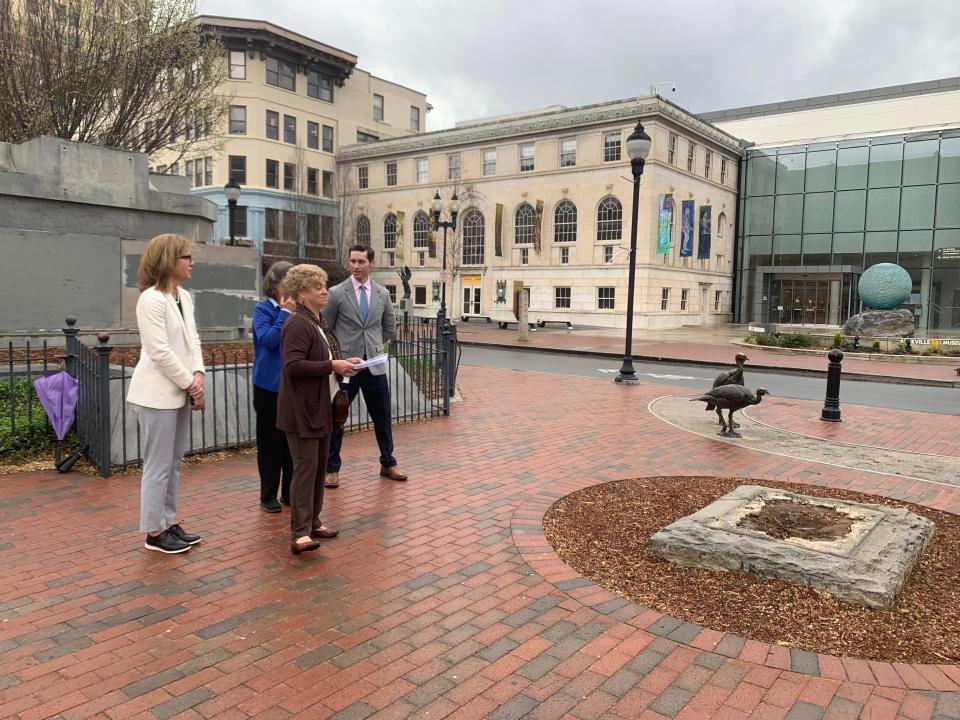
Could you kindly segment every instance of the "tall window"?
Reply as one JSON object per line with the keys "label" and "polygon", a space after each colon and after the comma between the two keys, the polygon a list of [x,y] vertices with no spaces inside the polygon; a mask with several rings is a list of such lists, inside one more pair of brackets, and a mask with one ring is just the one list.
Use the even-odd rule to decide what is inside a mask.
{"label": "tall window", "polygon": [[360,166],[357,168],[358,184],[359,189],[368,189],[368,166]]}
{"label": "tall window", "polygon": [[661,299],[661,310],[666,311],[669,307],[669,300],[670,292],[669,288],[662,288]]}
{"label": "tall window", "polygon": [[334,152],[334,130],[332,126],[322,125],[322,150],[325,152]]}
{"label": "tall window", "polygon": [[560,167],[571,167],[576,165],[576,138],[569,138],[560,140]]}
{"label": "tall window", "polygon": [[397,161],[386,163],[386,186],[397,186]]}
{"label": "tall window", "polygon": [[324,197],[333,197],[334,193],[333,189],[334,179],[334,174],[330,171],[322,171],[322,193]]}
{"label": "tall window", "polygon": [[555,287],[555,308],[560,309],[569,309],[571,306],[571,287]]}
{"label": "tall window", "polygon": [[295,71],[292,65],[272,57],[266,57],[266,83],[292,91],[295,91]]}
{"label": "tall window", "polygon": [[284,115],[284,142],[291,144],[296,144],[296,117],[288,115]]}
{"label": "tall window", "polygon": [[708,150],[705,150],[704,177],[710,179],[711,175],[712,155],[712,151]]}
{"label": "tall window", "polygon": [[232,156],[228,156],[229,170],[229,179],[234,181],[241,185],[246,185],[246,156]]}
{"label": "tall window", "polygon": [[319,244],[320,240],[320,217],[316,214],[308,213],[306,217],[306,241],[310,244]]}
{"label": "tall window", "polygon": [[384,249],[394,249],[396,246],[397,220],[396,215],[389,213],[384,220],[383,227]]}
{"label": "tall window", "polygon": [[382,95],[374,94],[373,97],[373,117],[375,120],[382,121],[384,120],[384,99]]}
{"label": "tall window", "polygon": [[725,158],[721,158],[720,175],[720,183],[723,184],[725,183],[727,172],[727,161]]}
{"label": "tall window", "polygon": [[371,234],[369,218],[362,214],[357,217],[355,231],[355,239],[356,243],[361,243],[369,245],[371,240]]}
{"label": "tall window", "polygon": [[243,238],[247,237],[247,207],[238,205],[235,207],[234,224],[235,235]]}
{"label": "tall window", "polygon": [[333,82],[332,77],[313,71],[307,73],[307,92],[308,96],[328,102],[333,102]]}
{"label": "tall window", "polygon": [[309,149],[319,149],[319,124],[312,121],[307,121],[307,145]]}
{"label": "tall window", "polygon": [[564,200],[557,205],[554,214],[554,242],[560,243],[571,242],[575,242],[577,234],[577,210],[575,205],[568,200]]}
{"label": "tall window", "polygon": [[514,222],[515,232],[515,244],[531,244],[534,240],[534,224],[535,212],[533,207],[528,203],[523,203],[516,209]]}
{"label": "tall window", "polygon": [[613,260],[614,248],[612,245],[604,245],[603,248],[603,263],[612,263]]}
{"label": "tall window", "polygon": [[607,133],[604,135],[603,154],[604,162],[620,161],[621,155],[621,133],[616,132],[612,133]]}
{"label": "tall window", "polygon": [[716,234],[718,238],[724,236],[725,229],[726,223],[726,217],[725,213],[721,212],[717,217],[716,226]]}
{"label": "tall window", "polygon": [[714,310],[719,311],[721,307],[722,295],[722,291],[718,290],[715,293]]}
{"label": "tall window", "polygon": [[598,287],[597,302],[598,309],[603,310],[611,310],[615,309],[615,287]]}
{"label": "tall window", "polygon": [[619,241],[622,236],[622,207],[620,201],[611,196],[603,199],[598,207],[597,216],[597,241]]}
{"label": "tall window", "polygon": [[520,248],[520,264],[525,265],[529,264],[529,248],[525,247]]}
{"label": "tall window", "polygon": [[559,258],[560,264],[569,264],[570,256],[570,250],[569,246],[559,247]]}
{"label": "tall window", "polygon": [[416,106],[410,106],[410,128],[412,131],[419,132],[420,130],[420,108]]}
{"label": "tall window", "polygon": [[229,112],[229,134],[246,134],[246,106],[231,106]]}
{"label": "tall window", "polygon": [[687,171],[692,172],[694,171],[695,157],[696,144],[692,142],[688,142],[687,169]]}
{"label": "tall window", "polygon": [[194,182],[193,174],[194,172],[194,161],[190,160],[185,162],[185,174],[188,179],[190,179],[192,185]]}
{"label": "tall window", "polygon": [[266,135],[267,139],[279,140],[279,112],[268,110],[266,112]]}
{"label": "tall window", "polygon": [[296,164],[284,163],[283,168],[283,185],[285,190],[291,191],[295,189],[296,169]]}
{"label": "tall window", "polygon": [[307,168],[307,193],[313,195],[318,195],[318,170],[315,168]]}
{"label": "tall window", "polygon": [[688,308],[689,289],[681,289],[681,305],[680,309],[685,312]]}
{"label": "tall window", "polygon": [[266,186],[269,188],[279,188],[279,164],[277,160],[266,159]]}
{"label": "tall window", "polygon": [[428,158],[416,158],[416,183],[426,183],[428,179]]}
{"label": "tall window", "polygon": [[463,226],[463,255],[462,259],[464,265],[482,265],[484,261],[485,238],[484,225],[484,216],[479,210],[472,208],[464,213]]}
{"label": "tall window", "polygon": [[265,226],[265,239],[270,240],[280,240],[279,210],[272,208],[264,208]]}
{"label": "tall window", "polygon": [[534,171],[535,167],[534,143],[526,143],[520,145],[520,172]]}
{"label": "tall window", "polygon": [[230,63],[229,75],[230,79],[242,80],[246,79],[246,56],[244,51],[229,51],[229,65]]}
{"label": "tall window", "polygon": [[[209,186],[213,184],[213,173],[214,169],[213,158],[211,155],[204,158],[204,184]],[[201,160],[197,160],[198,167]],[[245,156],[244,159],[244,169],[245,167]],[[244,178],[245,176],[245,170],[244,172]]]}
{"label": "tall window", "polygon": [[670,133],[669,136],[667,159],[669,164],[675,164],[676,157],[677,137],[676,133]]}
{"label": "tall window", "polygon": [[460,180],[460,154],[458,153],[447,154],[448,176],[448,180]]}
{"label": "tall window", "polygon": [[422,211],[418,211],[415,215],[413,221],[413,244],[414,248],[427,248],[429,245],[429,222],[427,214]]}
{"label": "tall window", "polygon": [[495,175],[496,171],[496,150],[484,150],[482,157],[482,175],[487,176]]}

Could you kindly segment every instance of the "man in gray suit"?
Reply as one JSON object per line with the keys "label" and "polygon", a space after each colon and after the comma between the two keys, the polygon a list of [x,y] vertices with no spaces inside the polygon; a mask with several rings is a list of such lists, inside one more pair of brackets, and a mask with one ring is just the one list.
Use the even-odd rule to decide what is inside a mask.
{"label": "man in gray suit", "polygon": [[[371,280],[370,273],[375,255],[373,249],[363,243],[350,247],[349,256],[351,277],[329,290],[329,301],[321,313],[339,342],[345,357],[362,357],[365,361],[384,353],[384,343],[393,338],[395,333],[395,319],[389,294],[385,288]],[[399,471],[393,451],[390,390],[387,378],[387,364],[380,364],[361,370],[349,378],[346,386],[351,403],[360,390],[374,424],[376,438],[380,451],[380,476],[403,482],[408,476]],[[341,428],[331,439],[325,486],[338,487],[341,462],[340,452],[343,433]]]}

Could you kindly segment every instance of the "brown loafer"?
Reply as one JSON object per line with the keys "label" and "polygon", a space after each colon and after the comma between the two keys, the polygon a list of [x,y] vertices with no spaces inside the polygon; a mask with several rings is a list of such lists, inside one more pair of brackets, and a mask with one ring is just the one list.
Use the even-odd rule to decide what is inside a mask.
{"label": "brown loafer", "polygon": [[335,488],[339,486],[339,476],[338,472],[326,473],[324,486],[327,488]]}
{"label": "brown loafer", "polygon": [[308,542],[301,543],[296,540],[291,540],[291,551],[294,555],[298,555],[303,552],[312,551],[318,549],[320,546],[320,542],[314,539]]}
{"label": "brown loafer", "polygon": [[381,477],[385,477],[397,481],[406,481],[408,476],[400,472],[396,466],[389,467],[381,465],[380,474]]}
{"label": "brown loafer", "polygon": [[310,534],[310,538],[321,539],[327,539],[336,537],[340,532],[337,530],[328,528],[325,526],[313,530]]}

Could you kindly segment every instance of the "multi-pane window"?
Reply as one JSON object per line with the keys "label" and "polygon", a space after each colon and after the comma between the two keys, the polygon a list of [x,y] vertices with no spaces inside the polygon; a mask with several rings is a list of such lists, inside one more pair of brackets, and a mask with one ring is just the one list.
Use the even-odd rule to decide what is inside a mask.
{"label": "multi-pane window", "polygon": [[410,128],[412,131],[419,132],[420,130],[420,108],[416,106],[410,106]]}
{"label": "multi-pane window", "polygon": [[559,258],[560,264],[569,264],[570,256],[570,247],[560,247],[559,250]]}
{"label": "multi-pane window", "polygon": [[279,140],[279,112],[268,110],[266,112],[266,139]]}
{"label": "multi-pane window", "polygon": [[188,179],[190,179],[192,185],[194,183],[194,179],[193,175],[194,171],[194,161],[189,160],[185,162],[185,174]]}
{"label": "multi-pane window", "polygon": [[284,115],[284,142],[292,144],[296,144],[296,117],[288,115]]}
{"label": "multi-pane window", "polygon": [[362,131],[358,129],[357,132],[357,143],[364,143],[373,142],[379,140],[378,136],[374,134]]}
{"label": "multi-pane window", "polygon": [[427,214],[422,211],[418,211],[415,215],[413,221],[413,244],[414,248],[427,248],[429,245],[429,222]]}
{"label": "multi-pane window", "polygon": [[359,189],[368,189],[368,166],[359,166],[357,169],[358,185]]}
{"label": "multi-pane window", "polygon": [[246,56],[244,51],[229,51],[229,75],[230,79],[236,79],[241,80],[246,79]]}
{"label": "multi-pane window", "polygon": [[526,143],[520,145],[520,172],[534,171],[535,167],[534,143]]}
{"label": "multi-pane window", "polygon": [[[213,184],[213,174],[214,168],[212,155],[204,158],[204,184],[209,186]],[[197,160],[198,167],[201,160]],[[244,159],[244,169],[245,167],[245,157]],[[245,171],[244,176],[245,178]]]}
{"label": "multi-pane window", "polygon": [[307,92],[308,96],[329,102],[333,102],[333,82],[332,77],[313,71],[307,73]]}
{"label": "multi-pane window", "polygon": [[424,284],[423,286],[414,286],[414,304],[420,306],[426,305],[427,292],[427,288]]}
{"label": "multi-pane window", "polygon": [[705,150],[704,171],[704,178],[710,179],[711,175],[712,155],[712,151],[708,150]]}
{"label": "multi-pane window", "polygon": [[555,287],[555,308],[560,309],[569,309],[571,306],[571,298],[572,296],[570,287]]}
{"label": "multi-pane window", "polygon": [[669,164],[675,164],[677,143],[677,135],[674,133],[670,133],[669,136],[667,156],[667,160]]}
{"label": "multi-pane window", "polygon": [[560,140],[560,167],[571,167],[576,165],[576,138],[569,138]]}
{"label": "multi-pane window", "polygon": [[558,243],[575,242],[577,234],[577,210],[575,205],[569,200],[564,200],[559,203],[556,208],[554,214],[554,242]]}
{"label": "multi-pane window", "polygon": [[661,310],[669,310],[669,304],[670,288],[662,288],[661,299]]}
{"label": "multi-pane window", "polygon": [[395,267],[395,262],[396,256],[394,252],[388,252],[384,254],[386,254],[389,267]]}
{"label": "multi-pane window", "polygon": [[717,217],[716,226],[716,233],[717,237],[723,237],[725,229],[726,223],[726,217],[725,213],[721,212]]}
{"label": "multi-pane window", "polygon": [[426,183],[428,179],[428,158],[416,158],[416,183]]}
{"label": "multi-pane window", "polygon": [[723,184],[725,183],[727,172],[727,161],[725,158],[721,158],[720,173],[720,183]]}
{"label": "multi-pane window", "polygon": [[265,228],[265,239],[270,240],[280,240],[279,210],[272,208],[264,208]]}
{"label": "multi-pane window", "polygon": [[332,171],[322,171],[322,193],[324,197],[333,197],[334,193],[333,187],[334,183],[334,176]]}
{"label": "multi-pane window", "polygon": [[321,217],[322,225],[321,243],[326,246],[334,246],[334,219],[332,216],[324,215]]}
{"label": "multi-pane window", "polygon": [[391,303],[395,305],[397,302],[397,285],[383,285],[388,292],[390,299]]}
{"label": "multi-pane window", "polygon": [[603,263],[612,263],[613,259],[614,251],[614,247],[611,245],[607,245],[603,247]]}
{"label": "multi-pane window", "polygon": [[531,244],[534,240],[534,232],[535,212],[533,207],[528,203],[523,203],[516,209],[514,221],[515,233],[515,244]]}
{"label": "multi-pane window", "polygon": [[615,309],[615,287],[598,287],[597,302],[598,309],[603,310],[611,310]]}
{"label": "multi-pane window", "polygon": [[361,214],[357,217],[355,230],[355,242],[369,245],[371,238],[371,232],[369,219],[364,215]]}
{"label": "multi-pane window", "polygon": [[269,188],[279,188],[279,164],[277,160],[266,159],[266,186]]}
{"label": "multi-pane window", "polygon": [[598,206],[597,217],[597,241],[617,241],[621,239],[622,235],[622,207],[620,201],[611,196],[603,199]]}
{"label": "multi-pane window", "polygon": [[292,65],[272,57],[266,57],[266,83],[272,85],[288,90],[295,91],[295,71]]}
{"label": "multi-pane window", "polygon": [[309,149],[319,149],[319,124],[312,121],[307,121],[307,145]]}
{"label": "multi-pane window", "polygon": [[715,293],[714,310],[719,311],[721,307],[722,295],[722,291],[718,290]]}
{"label": "multi-pane window", "polygon": [[283,186],[285,190],[291,191],[295,189],[296,165],[289,163],[284,163],[283,170]]}
{"label": "multi-pane window", "polygon": [[311,168],[307,167],[307,193],[313,195],[318,195],[318,170],[315,168]]}
{"label": "multi-pane window", "polygon": [[496,171],[496,150],[484,150],[482,157],[482,175],[487,176],[495,175]]}
{"label": "multi-pane window", "polygon": [[463,255],[462,260],[464,265],[484,265],[485,234],[484,227],[484,216],[479,210],[472,208],[465,212],[463,223]]}
{"label": "multi-pane window", "polygon": [[618,131],[613,133],[605,133],[603,141],[603,158],[605,162],[619,161],[621,157],[621,135]]}
{"label": "multi-pane window", "polygon": [[246,185],[246,156],[232,156],[228,156],[229,170],[229,179],[234,181],[241,185]]}
{"label": "multi-pane window", "polygon": [[448,175],[448,180],[460,180],[460,153],[452,153],[447,155]]}
{"label": "multi-pane window", "polygon": [[247,235],[247,207],[238,205],[235,209],[233,227],[234,225],[234,235],[238,237],[245,238]]}
{"label": "multi-pane window", "polygon": [[386,163],[386,186],[397,186],[397,161]]}
{"label": "multi-pane window", "polygon": [[298,217],[296,212],[288,210],[282,212],[281,218],[282,220],[282,228],[283,238],[288,241],[295,241],[299,239]]}
{"label": "multi-pane window", "polygon": [[417,253],[418,257],[418,263],[420,267],[424,267],[425,265],[426,253],[422,252],[418,252],[420,253]]}
{"label": "multi-pane window", "polygon": [[319,244],[320,240],[320,216],[316,214],[310,213],[306,217],[306,228],[307,234],[306,241],[310,244]]}
{"label": "multi-pane window", "polygon": [[394,249],[396,246],[397,220],[396,215],[389,213],[384,220],[383,227],[384,249]]}
{"label": "multi-pane window", "polygon": [[231,106],[229,112],[229,134],[246,134],[246,106]]}
{"label": "multi-pane window", "polygon": [[384,99],[382,95],[374,94],[373,97],[373,117],[375,120],[382,121],[384,120]]}
{"label": "multi-pane window", "polygon": [[527,265],[529,262],[529,248],[525,247],[520,249],[520,265]]}
{"label": "multi-pane window", "polygon": [[334,130],[332,126],[322,125],[322,150],[325,152],[334,152]]}
{"label": "multi-pane window", "polygon": [[688,142],[687,171],[692,172],[694,169],[696,144],[692,142]]}
{"label": "multi-pane window", "polygon": [[688,305],[689,289],[681,289],[681,300],[680,308],[683,312],[688,309]]}

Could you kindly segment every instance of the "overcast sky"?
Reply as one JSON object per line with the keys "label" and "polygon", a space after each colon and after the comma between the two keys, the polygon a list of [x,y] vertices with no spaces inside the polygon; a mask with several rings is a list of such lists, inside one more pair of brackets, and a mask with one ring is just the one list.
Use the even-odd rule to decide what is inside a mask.
{"label": "overcast sky", "polygon": [[654,3],[647,0],[444,0],[199,0],[200,12],[266,20],[358,55],[358,66],[385,79],[425,92],[434,109],[427,115],[427,130],[448,128],[458,121],[558,105],[575,106],[648,94],[651,84],[673,81],[677,92],[662,84],[659,92],[693,113],[956,76],[960,75],[960,1],[948,0],[696,0]]}

